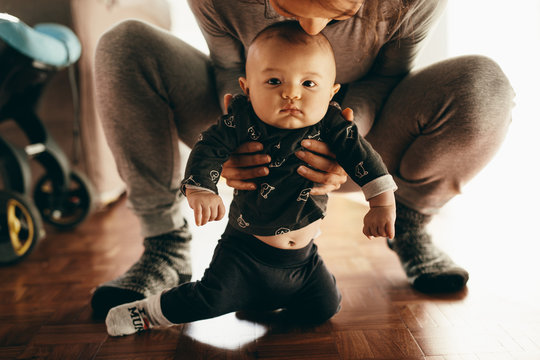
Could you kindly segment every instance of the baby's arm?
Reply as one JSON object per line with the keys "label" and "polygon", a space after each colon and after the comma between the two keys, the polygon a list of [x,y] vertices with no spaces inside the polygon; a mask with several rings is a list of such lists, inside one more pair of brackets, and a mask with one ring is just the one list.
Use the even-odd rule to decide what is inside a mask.
{"label": "baby's arm", "polygon": [[389,190],[373,197],[369,199],[370,209],[364,219],[364,226],[363,233],[369,238],[380,236],[386,237],[392,239],[395,233],[394,229],[394,225],[396,217],[396,208],[393,190]]}
{"label": "baby's arm", "polygon": [[201,226],[211,221],[221,220],[225,214],[225,207],[220,196],[210,191],[188,187],[185,191],[188,202],[190,206],[194,211],[195,222],[197,226]]}

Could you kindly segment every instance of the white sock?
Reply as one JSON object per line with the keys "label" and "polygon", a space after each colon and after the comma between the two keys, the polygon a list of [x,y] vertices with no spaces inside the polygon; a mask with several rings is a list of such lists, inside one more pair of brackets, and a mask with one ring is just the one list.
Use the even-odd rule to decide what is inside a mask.
{"label": "white sock", "polygon": [[130,335],[138,332],[145,331],[157,326],[169,326],[173,325],[163,314],[161,310],[160,301],[161,294],[157,294],[148,298],[141,300],[117,306],[110,310],[105,320],[108,334],[112,336],[117,336]]}

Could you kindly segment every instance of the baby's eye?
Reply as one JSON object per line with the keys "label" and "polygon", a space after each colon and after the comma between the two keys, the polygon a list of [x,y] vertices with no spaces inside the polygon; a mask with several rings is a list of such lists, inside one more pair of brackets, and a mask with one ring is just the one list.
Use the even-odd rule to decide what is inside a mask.
{"label": "baby's eye", "polygon": [[305,81],[301,84],[306,87],[315,87],[317,85],[314,81],[308,80]]}
{"label": "baby's eye", "polygon": [[267,84],[272,85],[280,85],[281,83],[282,82],[278,79],[276,78],[272,78],[268,80],[267,79]]}

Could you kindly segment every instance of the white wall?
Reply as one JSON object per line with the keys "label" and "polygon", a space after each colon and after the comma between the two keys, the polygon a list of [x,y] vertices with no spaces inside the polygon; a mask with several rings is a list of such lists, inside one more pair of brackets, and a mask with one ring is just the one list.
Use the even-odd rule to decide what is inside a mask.
{"label": "white wall", "polygon": [[204,38],[198,28],[197,24],[189,7],[186,0],[169,0],[171,7],[172,17],[171,15],[172,23],[172,32],[191,45],[205,53],[209,53]]}
{"label": "white wall", "polygon": [[[510,79],[516,92],[516,106],[514,110],[514,123],[512,127],[512,136],[516,135],[521,143],[522,140],[535,141],[540,130],[540,115],[537,108],[538,96],[538,85],[540,81],[540,0],[517,0],[510,2],[498,2],[486,0],[451,0],[448,10],[448,52],[450,56],[473,53],[488,55],[497,61]],[[538,146],[530,149],[539,150]],[[511,137],[511,141],[517,140]]]}
{"label": "white wall", "polygon": [[510,80],[516,93],[512,124],[505,142],[491,163],[474,179],[467,185],[462,196],[458,196],[447,205],[432,225],[432,230],[445,249],[468,268],[474,276],[471,280],[491,288],[505,296],[510,296],[512,290],[529,293],[531,302],[540,299],[540,292],[530,285],[527,274],[537,273],[537,261],[540,248],[540,236],[537,225],[540,213],[540,160],[540,99],[538,87],[540,83],[540,0],[495,1],[489,0],[449,0],[444,27],[437,39],[446,45],[429,43],[419,62],[468,54],[480,54],[488,56],[497,61]]}

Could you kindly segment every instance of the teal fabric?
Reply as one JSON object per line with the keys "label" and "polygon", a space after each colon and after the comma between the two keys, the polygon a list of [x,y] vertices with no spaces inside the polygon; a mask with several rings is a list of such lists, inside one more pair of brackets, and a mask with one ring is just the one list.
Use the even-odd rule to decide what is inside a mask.
{"label": "teal fabric", "polygon": [[21,53],[37,61],[50,66],[61,67],[67,66],[77,61],[81,53],[81,45],[76,35],[68,28],[62,25],[50,23],[39,24],[32,28],[14,17],[6,14],[0,14],[0,38]]}

